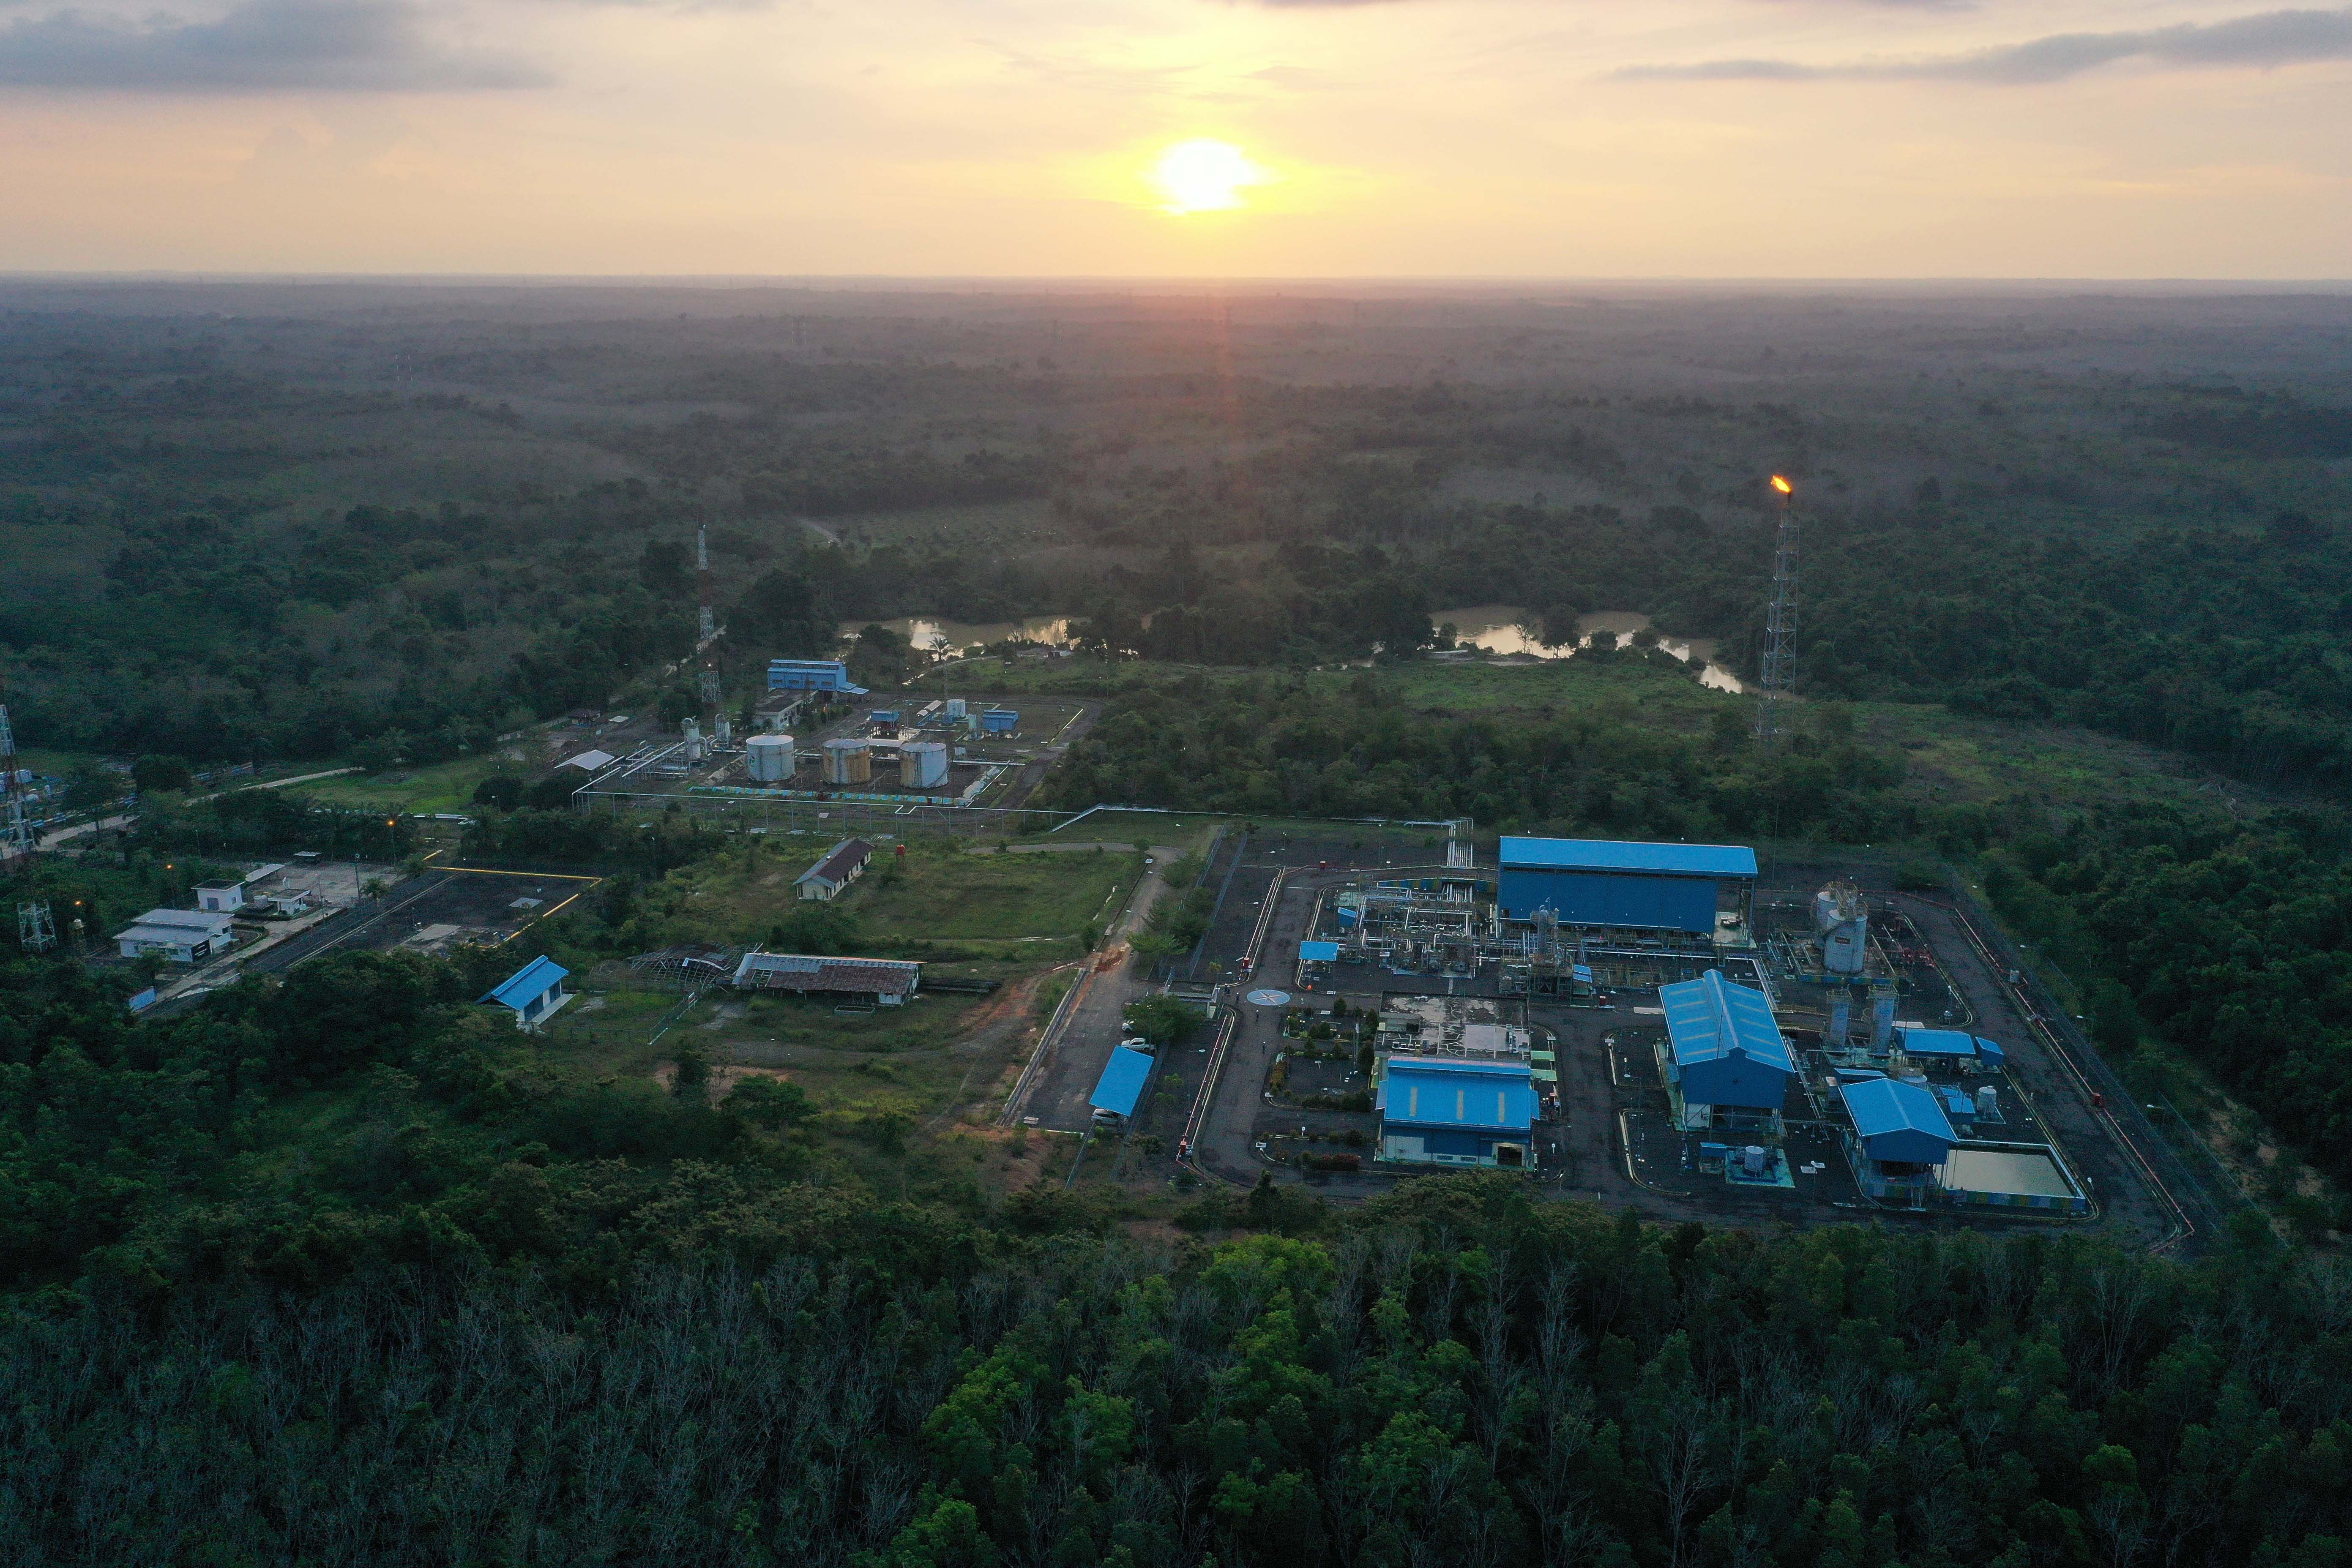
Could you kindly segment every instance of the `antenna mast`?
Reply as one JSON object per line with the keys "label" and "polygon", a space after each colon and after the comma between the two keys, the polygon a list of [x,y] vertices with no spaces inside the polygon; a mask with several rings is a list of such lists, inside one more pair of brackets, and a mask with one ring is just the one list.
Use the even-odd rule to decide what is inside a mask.
{"label": "antenna mast", "polygon": [[23,793],[19,782],[19,764],[6,707],[0,705],[0,863],[31,856],[37,846],[25,808]]}
{"label": "antenna mast", "polygon": [[1786,477],[1775,474],[1770,481],[1780,498],[1772,596],[1769,604],[1760,667],[1759,694],[1756,734],[1759,744],[1768,748],[1776,744],[1782,731],[1781,703],[1792,689],[1798,609],[1799,535],[1793,510],[1793,486]]}
{"label": "antenna mast", "polygon": [[698,684],[699,699],[706,709],[714,709],[721,697],[721,683],[715,658],[708,650],[717,635],[713,589],[707,546],[707,526],[698,526],[697,544],[697,576],[698,604],[698,652],[701,660]]}

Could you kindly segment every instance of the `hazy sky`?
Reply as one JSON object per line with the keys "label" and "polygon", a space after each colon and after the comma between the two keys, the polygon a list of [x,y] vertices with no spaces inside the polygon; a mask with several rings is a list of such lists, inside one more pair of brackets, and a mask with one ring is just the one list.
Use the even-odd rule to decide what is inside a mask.
{"label": "hazy sky", "polygon": [[[1709,277],[2343,277],[2352,274],[2352,9],[2275,9],[2180,0],[0,0],[0,268],[726,274]],[[1186,214],[1150,172],[1170,145],[1205,141],[1182,166],[1242,204]]]}

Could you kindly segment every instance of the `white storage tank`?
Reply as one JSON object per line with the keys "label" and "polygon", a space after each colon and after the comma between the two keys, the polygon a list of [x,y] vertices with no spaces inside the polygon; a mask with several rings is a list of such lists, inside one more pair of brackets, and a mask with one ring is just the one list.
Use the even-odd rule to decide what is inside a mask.
{"label": "white storage tank", "polygon": [[793,737],[790,734],[770,733],[749,737],[746,748],[749,776],[754,782],[781,783],[790,780],[797,770]]}
{"label": "white storage tank", "polygon": [[824,746],[824,773],[825,783],[833,785],[866,784],[871,780],[871,745],[863,739],[840,738],[826,741]]}
{"label": "white storage tank", "polygon": [[1975,1113],[1978,1119],[1984,1121],[2000,1121],[1997,1090],[1992,1084],[1979,1086],[1975,1092]]}
{"label": "white storage tank", "polygon": [[1866,968],[1868,916],[1866,901],[1852,883],[1835,883],[1817,894],[1813,905],[1813,918],[1820,940],[1824,969],[1832,975],[1858,976]]}
{"label": "white storage tank", "polygon": [[1767,1153],[1765,1147],[1759,1145],[1747,1145],[1742,1152],[1743,1171],[1748,1176],[1759,1178],[1765,1175]]}
{"label": "white storage tank", "polygon": [[946,700],[946,717],[951,721],[960,721],[965,718],[967,712],[967,700],[962,698],[951,698]]}
{"label": "white storage tank", "polygon": [[927,789],[938,788],[947,783],[949,772],[948,748],[944,744],[936,742],[907,742],[900,748],[901,783],[903,787]]}

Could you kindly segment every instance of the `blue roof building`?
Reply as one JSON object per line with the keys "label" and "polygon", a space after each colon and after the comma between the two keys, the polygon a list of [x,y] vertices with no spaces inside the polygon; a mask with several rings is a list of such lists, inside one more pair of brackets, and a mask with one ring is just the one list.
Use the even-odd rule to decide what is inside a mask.
{"label": "blue roof building", "polygon": [[571,998],[562,987],[571,972],[541,955],[478,999],[478,1003],[502,1005],[515,1013],[518,1029],[530,1029],[544,1021]]}
{"label": "blue roof building", "polygon": [[1123,1046],[1116,1047],[1088,1102],[1096,1111],[1108,1112],[1122,1118],[1131,1118],[1154,1063],[1154,1057]]}
{"label": "blue roof building", "polygon": [[1864,1153],[1874,1162],[1932,1166],[1943,1164],[1958,1138],[1936,1094],[1923,1084],[1891,1079],[1878,1079],[1842,1085],[1840,1091]]}
{"label": "blue roof building", "polygon": [[1958,1030],[1908,1029],[1900,1031],[1901,1049],[1908,1056],[1955,1061],[1972,1059],[1995,1069],[2005,1065],[2005,1052],[1996,1042]]}
{"label": "blue roof building", "polygon": [[1494,1061],[1392,1056],[1383,1065],[1375,1105],[1381,1117],[1380,1159],[1404,1163],[1473,1167],[1530,1169],[1536,1165],[1532,1131],[1539,1105],[1529,1064]]}
{"label": "blue roof building", "polygon": [[1659,996],[1668,1029],[1669,1074],[1686,1103],[1779,1112],[1797,1066],[1774,1017],[1769,998],[1757,989],[1727,982],[1719,970],[1710,969],[1697,979],[1660,987]]}
{"label": "blue roof building", "polygon": [[778,658],[770,660],[767,684],[770,690],[813,690],[863,695],[866,689],[856,686],[849,680],[844,662]]}
{"label": "blue roof building", "polygon": [[1717,930],[1721,887],[1731,883],[1743,898],[1751,892],[1759,871],[1753,850],[1739,846],[1505,837],[1500,843],[1498,903],[1506,917],[1526,919],[1546,907],[1564,925],[1664,930],[1710,936]]}

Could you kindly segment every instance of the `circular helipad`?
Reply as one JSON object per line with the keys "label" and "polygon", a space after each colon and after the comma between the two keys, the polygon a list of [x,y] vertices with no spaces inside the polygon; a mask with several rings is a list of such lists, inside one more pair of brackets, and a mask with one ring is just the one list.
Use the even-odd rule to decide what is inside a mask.
{"label": "circular helipad", "polygon": [[1291,998],[1288,992],[1273,989],[1262,989],[1247,993],[1245,999],[1255,1005],[1272,1007],[1286,1005]]}

